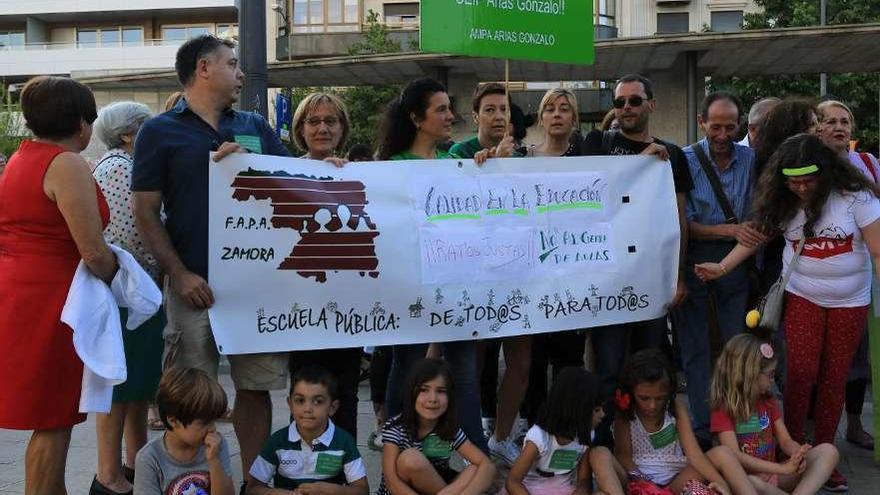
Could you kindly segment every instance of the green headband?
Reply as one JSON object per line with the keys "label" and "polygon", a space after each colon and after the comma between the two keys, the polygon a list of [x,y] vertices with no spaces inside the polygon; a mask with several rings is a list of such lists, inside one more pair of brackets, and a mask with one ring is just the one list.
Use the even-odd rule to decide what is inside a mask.
{"label": "green headband", "polygon": [[816,164],[806,166],[797,168],[782,168],[782,174],[787,177],[798,177],[807,175],[819,172],[819,168]]}

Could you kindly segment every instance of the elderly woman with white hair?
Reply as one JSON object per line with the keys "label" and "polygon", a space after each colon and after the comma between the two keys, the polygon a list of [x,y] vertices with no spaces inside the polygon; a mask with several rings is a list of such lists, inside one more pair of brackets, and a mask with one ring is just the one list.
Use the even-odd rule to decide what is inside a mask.
{"label": "elderly woman with white hair", "polygon": [[[162,332],[165,322],[164,311],[159,310],[156,315],[136,330],[122,332],[128,372],[127,381],[114,387],[112,408],[109,414],[98,414],[96,418],[98,451],[98,471],[89,493],[99,495],[132,492],[133,469],[136,453],[147,441],[147,404],[155,395],[161,374],[163,345]],[[101,109],[94,126],[94,133],[109,149],[97,163],[94,176],[108,202],[111,214],[109,223],[104,232],[105,240],[127,250],[155,280],[159,277],[158,263],[147,251],[133,221],[130,186],[134,143],[141,125],[152,116],[150,110],[146,105],[134,102],[115,102]],[[123,432],[125,437],[126,457],[125,465],[121,463],[120,454]],[[124,309],[119,308],[124,328],[127,314]]]}

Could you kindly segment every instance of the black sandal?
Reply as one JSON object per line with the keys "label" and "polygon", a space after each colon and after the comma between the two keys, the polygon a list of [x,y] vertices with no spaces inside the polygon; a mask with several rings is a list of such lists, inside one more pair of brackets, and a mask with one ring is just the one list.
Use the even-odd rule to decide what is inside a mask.
{"label": "black sandal", "polygon": [[126,492],[116,492],[111,490],[103,485],[97,480],[97,476],[95,476],[92,484],[89,491],[89,495],[133,495],[133,489]]}
{"label": "black sandal", "polygon": [[133,484],[134,482],[135,472],[134,468],[124,465],[122,466],[122,471],[124,476],[127,480],[128,481]]}

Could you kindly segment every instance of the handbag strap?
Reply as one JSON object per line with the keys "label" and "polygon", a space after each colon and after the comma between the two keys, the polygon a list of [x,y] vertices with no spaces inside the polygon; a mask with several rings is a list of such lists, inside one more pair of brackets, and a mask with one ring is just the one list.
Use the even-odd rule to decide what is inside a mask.
{"label": "handbag strap", "polygon": [[861,159],[866,166],[870,172],[873,179],[875,183],[879,182],[877,172],[869,154],[864,152],[860,152],[859,155]]}
{"label": "handbag strap", "polygon": [[737,224],[738,220],[724,191],[719,178],[714,168],[698,142],[691,146],[708,180],[725,216],[725,224]]}
{"label": "handbag strap", "polygon": [[786,287],[792,273],[797,264],[806,240],[805,234],[802,234],[803,236],[799,242],[794,254],[784,275],[782,279],[782,285],[783,291],[785,287]]}

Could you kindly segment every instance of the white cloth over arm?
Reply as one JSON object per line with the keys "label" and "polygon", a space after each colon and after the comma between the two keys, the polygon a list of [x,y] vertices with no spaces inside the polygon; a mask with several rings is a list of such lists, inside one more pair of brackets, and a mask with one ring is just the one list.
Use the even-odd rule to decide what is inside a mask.
{"label": "white cloth over arm", "polygon": [[161,305],[161,291],[130,253],[111,244],[110,246],[117,258],[119,269],[109,287],[101,280],[92,274],[83,261],[77,267],[60,320],[72,328],[74,347],[84,366],[79,412],[110,412],[113,386],[124,382],[127,378],[127,373],[118,307],[129,308],[128,329],[135,329],[154,314]]}

